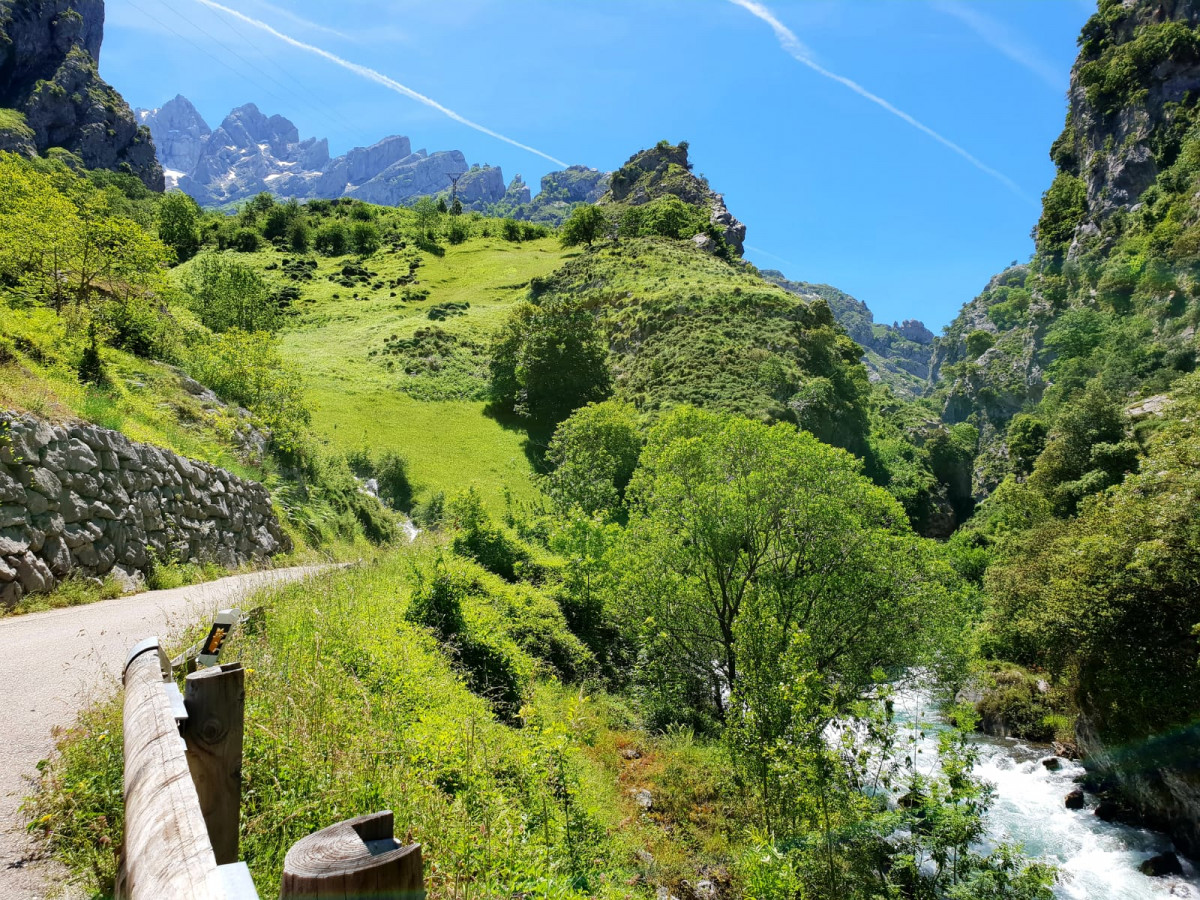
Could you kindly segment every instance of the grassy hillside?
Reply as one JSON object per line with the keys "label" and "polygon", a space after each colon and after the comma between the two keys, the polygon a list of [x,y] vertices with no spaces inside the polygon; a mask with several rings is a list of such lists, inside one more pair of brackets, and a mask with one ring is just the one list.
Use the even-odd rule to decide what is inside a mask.
{"label": "grassy hillside", "polygon": [[[348,453],[367,447],[378,454],[393,449],[408,458],[416,503],[437,492],[453,494],[477,483],[489,501],[499,503],[506,488],[522,501],[534,496],[524,430],[486,416],[486,346],[508,308],[526,295],[530,281],[550,274],[566,256],[552,237],[519,244],[491,235],[444,248],[444,254],[387,248],[360,262],[356,257],[304,257],[314,262],[310,279],[294,282],[286,274],[297,254],[274,250],[238,255],[239,260],[256,268],[277,288],[297,285],[303,295],[279,336],[280,352],[303,374],[314,432],[333,449]],[[421,331],[438,335],[432,343],[401,347]],[[342,274],[346,268],[371,274],[353,275],[350,287]],[[186,278],[192,264],[180,268],[179,277]]]}

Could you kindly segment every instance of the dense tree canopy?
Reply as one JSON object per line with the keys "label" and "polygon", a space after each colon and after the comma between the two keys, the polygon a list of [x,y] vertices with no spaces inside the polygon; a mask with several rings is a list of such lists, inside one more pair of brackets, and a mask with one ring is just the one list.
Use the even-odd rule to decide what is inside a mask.
{"label": "dense tree canopy", "polygon": [[925,566],[925,556],[896,500],[864,478],[854,457],[786,424],[768,426],[742,418],[685,408],[670,415],[651,431],[640,469],[631,485],[631,511],[623,570],[625,594],[633,600],[633,618],[662,633],[661,653],[676,682],[708,684],[710,701],[719,716],[724,713],[729,692],[737,690],[744,663],[737,628],[763,632],[769,619],[779,642],[767,655],[783,655],[795,630],[804,634],[811,648],[811,666],[836,693],[852,696],[871,682],[878,667],[910,665],[916,658],[929,612],[939,593]]}

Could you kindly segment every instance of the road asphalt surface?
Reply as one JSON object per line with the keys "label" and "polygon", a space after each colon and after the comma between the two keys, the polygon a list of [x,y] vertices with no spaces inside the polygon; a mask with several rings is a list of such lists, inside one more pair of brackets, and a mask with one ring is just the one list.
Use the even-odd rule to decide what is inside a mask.
{"label": "road asphalt surface", "polygon": [[259,588],[319,575],[323,567],[301,567],[238,576],[178,589],[145,593],[93,604],[0,620],[0,900],[37,900],[72,896],[64,871],[45,857],[44,850],[27,836],[20,803],[32,791],[39,761],[50,756],[54,747],[54,729],[73,725],[78,713],[90,703],[111,696],[117,687],[128,652],[139,640],[158,635],[168,647],[187,627],[211,617],[217,609],[236,607],[247,594]]}

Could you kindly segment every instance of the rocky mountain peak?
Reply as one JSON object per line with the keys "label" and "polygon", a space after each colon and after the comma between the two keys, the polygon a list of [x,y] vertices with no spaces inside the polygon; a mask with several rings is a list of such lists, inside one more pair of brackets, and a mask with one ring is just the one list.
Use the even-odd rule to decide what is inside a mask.
{"label": "rocky mountain peak", "polygon": [[58,147],[74,155],[84,167],[122,171],[137,176],[151,189],[162,190],[164,179],[149,132],[142,127],[124,99],[98,75],[98,65],[103,37],[105,12],[103,0],[9,0],[0,3],[0,107],[15,109],[24,118],[28,131],[21,129],[0,135],[0,149],[23,153],[42,152]]}
{"label": "rocky mountain peak", "polygon": [[602,202],[623,203],[633,206],[642,205],[664,195],[672,194],[691,206],[711,209],[711,223],[721,230],[726,241],[739,255],[743,254],[746,226],[731,215],[725,204],[723,196],[711,190],[707,182],[694,175],[688,155],[688,144],[671,145],[665,140],[653,147],[635,154],[611,178],[610,187]]}
{"label": "rocky mountain peak", "polygon": [[166,171],[168,179],[177,179],[181,174],[193,171],[198,163],[204,144],[212,134],[211,129],[200,113],[190,101],[180,94],[157,110],[137,110],[139,123],[147,125],[154,120],[157,124],[155,140],[160,162]]}
{"label": "rocky mountain peak", "polygon": [[185,97],[177,97],[159,109],[139,111],[140,120],[149,127],[161,149],[169,184],[184,191],[205,205],[220,205],[241,201],[262,192],[298,199],[331,199],[349,196],[384,205],[401,205],[423,195],[436,195],[451,190],[451,177],[459,178],[459,197],[468,208],[481,210],[503,199],[506,188],[500,168],[471,166],[460,151],[429,153],[423,149],[414,152],[409,138],[394,134],[368,147],[359,147],[336,159],[330,157],[328,139],[302,138],[296,125],[282,115],[268,115],[252,102],[232,110],[211,132],[201,115]]}

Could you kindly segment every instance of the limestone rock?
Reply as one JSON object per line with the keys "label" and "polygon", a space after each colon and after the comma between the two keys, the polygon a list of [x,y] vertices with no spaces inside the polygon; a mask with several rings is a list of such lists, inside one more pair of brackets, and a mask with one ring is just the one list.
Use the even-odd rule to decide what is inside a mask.
{"label": "limestone rock", "polygon": [[30,0],[16,4],[0,4],[0,107],[16,109],[24,116],[26,131],[21,128],[16,140],[5,140],[10,149],[32,149],[41,154],[54,147],[65,151],[82,167],[122,171],[139,177],[150,189],[163,190],[164,179],[149,132],[141,127],[125,100],[99,76],[98,67],[104,24],[104,0]]}
{"label": "limestone rock", "polygon": [[1085,802],[1085,796],[1083,791],[1077,788],[1067,794],[1064,801],[1065,807],[1072,810],[1080,810],[1084,808]]}
{"label": "limestone rock", "polygon": [[710,222],[720,231],[731,248],[740,256],[744,251],[746,226],[730,214],[721,195],[712,191],[707,182],[692,174],[687,143],[673,146],[664,141],[654,147],[634,155],[610,179],[610,189],[599,202],[641,206],[661,196],[673,195],[688,204],[711,212]]}
{"label": "limestone rock", "polygon": [[85,424],[61,428],[29,417],[0,412],[0,428],[8,431],[7,460],[0,470],[0,603],[12,604],[29,594],[48,590],[73,572],[92,578],[113,574],[129,589],[136,589],[153,553],[195,563],[214,561],[231,568],[253,560],[262,560],[291,547],[276,518],[266,489],[204,463],[189,461],[156,447],[135,444],[120,434]]}
{"label": "limestone rock", "polygon": [[168,187],[175,187],[181,175],[194,171],[198,164],[205,145],[212,133],[210,128],[191,102],[180,94],[157,110],[137,110],[137,117],[140,124],[149,127],[153,123],[154,140],[159,159],[164,169]]}
{"label": "limestone rock", "polygon": [[470,166],[459,150],[429,154],[423,150],[413,151],[409,138],[395,135],[331,159],[327,139],[301,138],[297,127],[283,116],[268,116],[252,103],[234,110],[213,130],[188,100],[180,95],[157,110],[138,110],[138,117],[160,144],[169,186],[180,188],[203,204],[222,204],[244,200],[262,192],[295,199],[333,199],[349,196],[384,205],[402,205],[420,197],[450,192],[450,176],[463,176],[458,189],[464,205],[481,210],[504,198],[506,188],[500,168]]}

